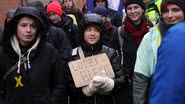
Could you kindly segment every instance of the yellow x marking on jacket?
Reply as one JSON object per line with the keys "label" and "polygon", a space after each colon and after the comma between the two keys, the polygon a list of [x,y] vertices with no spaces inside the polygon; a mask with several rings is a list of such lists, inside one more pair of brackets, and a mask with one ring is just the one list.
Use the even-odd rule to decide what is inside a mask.
{"label": "yellow x marking on jacket", "polygon": [[21,87],[23,87],[24,86],[21,81],[22,77],[23,76],[17,76],[19,77],[14,77],[14,78],[16,81],[16,87],[15,85],[16,88],[20,86]]}

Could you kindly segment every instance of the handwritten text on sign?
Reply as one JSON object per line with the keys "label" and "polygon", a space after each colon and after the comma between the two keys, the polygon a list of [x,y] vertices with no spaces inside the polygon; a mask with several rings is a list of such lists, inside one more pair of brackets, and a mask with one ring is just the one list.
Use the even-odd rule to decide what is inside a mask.
{"label": "handwritten text on sign", "polygon": [[104,53],[102,54],[96,55],[89,57],[85,58],[70,62],[69,63],[70,70],[76,87],[81,87],[89,84],[93,77],[97,75],[100,75],[101,77],[102,71],[103,69],[104,71],[108,77],[113,78],[115,76],[111,65],[109,60],[106,54]]}

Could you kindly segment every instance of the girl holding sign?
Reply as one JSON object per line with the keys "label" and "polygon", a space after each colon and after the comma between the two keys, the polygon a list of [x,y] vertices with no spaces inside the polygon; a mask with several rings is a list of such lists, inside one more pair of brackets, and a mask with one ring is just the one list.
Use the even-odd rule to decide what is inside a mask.
{"label": "girl holding sign", "polygon": [[[81,44],[77,49],[73,49],[72,56],[72,60],[76,60],[80,59],[80,52],[81,54],[82,52],[85,57],[89,57],[94,55],[98,55],[102,53],[104,53],[107,55],[112,67],[115,77],[113,78],[107,77],[105,73],[105,75],[94,76],[88,85],[78,88],[76,88],[72,79],[72,77],[69,77],[70,81],[70,104],[119,104],[123,104],[123,102],[121,102],[117,99],[119,95],[116,94],[118,93],[124,84],[124,78],[125,78],[123,70],[121,70],[120,58],[116,51],[113,49],[106,46],[102,44],[102,37],[103,33],[102,32],[103,26],[103,22],[101,16],[96,14],[90,13],[85,15],[79,26],[82,34],[81,37]],[[79,51],[79,47],[81,48],[81,52]],[[106,71],[102,71],[103,74]]]}

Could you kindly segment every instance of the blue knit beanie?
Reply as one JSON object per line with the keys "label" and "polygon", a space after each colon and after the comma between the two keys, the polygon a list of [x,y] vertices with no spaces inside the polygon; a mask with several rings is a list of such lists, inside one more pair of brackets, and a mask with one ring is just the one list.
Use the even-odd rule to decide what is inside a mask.
{"label": "blue knit beanie", "polygon": [[100,15],[103,16],[107,17],[108,13],[107,8],[104,6],[96,6],[92,11],[92,13],[95,13]]}

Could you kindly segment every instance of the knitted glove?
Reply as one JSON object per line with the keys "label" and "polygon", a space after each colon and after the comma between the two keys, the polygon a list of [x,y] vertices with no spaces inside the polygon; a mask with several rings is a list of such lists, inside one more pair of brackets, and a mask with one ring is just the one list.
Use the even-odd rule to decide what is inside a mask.
{"label": "knitted glove", "polygon": [[110,78],[105,76],[104,77],[102,76],[95,76],[92,81],[93,85],[94,86],[98,89],[103,91],[104,92],[108,92],[112,91],[112,90],[114,87],[114,83],[113,79]]}
{"label": "knitted glove", "polygon": [[82,93],[83,91],[84,95],[88,96],[92,96],[97,90],[98,89],[94,86],[93,85],[91,82],[89,85],[82,88]]}

